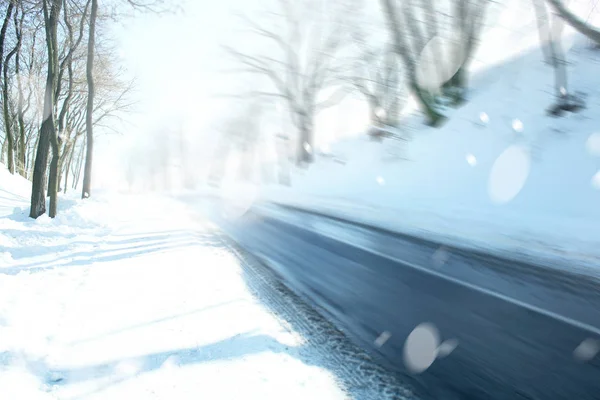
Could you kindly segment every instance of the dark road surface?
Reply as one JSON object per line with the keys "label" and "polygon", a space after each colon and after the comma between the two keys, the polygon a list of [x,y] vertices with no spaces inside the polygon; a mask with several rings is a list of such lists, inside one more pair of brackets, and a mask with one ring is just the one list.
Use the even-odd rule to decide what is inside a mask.
{"label": "dark road surface", "polygon": [[[266,262],[283,278],[287,285],[323,311],[351,337],[389,367],[402,374],[425,399],[566,399],[573,400],[600,399],[600,355],[594,355],[594,343],[600,343],[600,283],[586,278],[472,252],[444,247],[425,241],[379,231],[295,210],[272,207],[268,212],[252,210],[233,222],[219,218],[215,221],[242,247]],[[435,361],[427,370],[417,375],[406,369],[404,358],[405,341],[414,328],[425,322],[436,325],[442,340],[454,339],[459,344],[452,353]],[[573,354],[583,341],[592,344],[584,361]],[[392,335],[380,348],[373,343],[384,331]]]}

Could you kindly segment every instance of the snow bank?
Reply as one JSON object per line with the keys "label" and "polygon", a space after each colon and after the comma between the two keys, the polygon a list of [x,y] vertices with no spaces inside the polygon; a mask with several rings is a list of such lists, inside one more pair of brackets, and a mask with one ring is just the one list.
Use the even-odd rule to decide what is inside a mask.
{"label": "snow bank", "polygon": [[[303,337],[273,315],[248,289],[248,271],[242,268],[237,257],[223,243],[213,225],[200,218],[184,203],[158,195],[120,195],[95,191],[94,197],[82,201],[74,196],[61,197],[59,213],[54,220],[44,215],[36,220],[28,218],[28,207],[13,196],[5,203],[12,213],[0,218],[0,399],[101,398],[160,398],[164,399],[227,398],[314,398],[324,395],[333,399],[349,398],[347,392],[337,381],[337,376],[320,362],[318,351],[308,347]],[[10,194],[13,187],[5,187],[2,179],[0,187]]]}
{"label": "snow bank", "polygon": [[12,213],[15,207],[23,207],[27,205],[30,200],[31,190],[31,182],[17,174],[14,175],[10,174],[7,168],[4,164],[0,163],[0,217],[7,215]]}
{"label": "snow bank", "polygon": [[376,143],[364,138],[349,140],[332,147],[335,158],[321,158],[309,170],[296,174],[292,188],[264,187],[262,195],[265,200],[295,205],[434,239],[461,246],[482,248],[513,256],[533,258],[551,265],[563,265],[600,274],[600,269],[588,270],[600,265],[600,120],[597,109],[600,102],[600,53],[589,49],[582,40],[577,40],[567,55],[571,91],[583,91],[588,108],[556,119],[547,116],[545,110],[553,100],[553,70],[543,63],[540,49],[536,48],[483,72],[486,79],[475,79],[471,101],[459,110],[453,111],[449,122],[441,129],[426,128],[409,119],[405,125],[414,127],[396,159],[389,157],[390,149],[399,145],[393,142]]}

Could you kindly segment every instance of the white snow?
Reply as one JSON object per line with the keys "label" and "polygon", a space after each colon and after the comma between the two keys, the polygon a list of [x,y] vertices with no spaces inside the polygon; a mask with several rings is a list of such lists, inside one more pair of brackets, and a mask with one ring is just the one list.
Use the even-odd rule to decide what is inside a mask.
{"label": "white snow", "polygon": [[519,133],[523,131],[524,127],[523,128],[523,123],[518,119],[514,119],[512,123],[512,127],[515,132],[519,132]]}
{"label": "white snow", "polygon": [[590,155],[600,157],[600,133],[594,133],[589,136],[587,141],[586,144],[587,149]]}
{"label": "white snow", "polygon": [[469,153],[466,157],[466,160],[469,165],[473,167],[477,165],[477,159],[474,155]]}
{"label": "white snow", "polygon": [[580,361],[585,361],[583,362],[591,361],[600,351],[600,343],[596,340],[587,338],[583,340],[573,352],[574,357]]}
{"label": "white snow", "polygon": [[[477,71],[470,81],[469,102],[459,109],[446,111],[451,119],[440,129],[422,126],[422,116],[410,116],[401,122],[400,133],[409,139],[398,152],[398,141],[385,140],[381,143],[371,141],[365,136],[341,141],[331,146],[331,157],[321,157],[306,171],[297,172],[292,178],[292,187],[271,185],[262,187],[262,208],[268,212],[270,202],[293,205],[439,241],[443,244],[480,249],[520,259],[529,259],[554,267],[600,276],[600,114],[597,109],[600,102],[600,52],[591,48],[587,40],[571,32],[566,36],[569,86],[570,93],[582,92],[586,105],[585,109],[559,117],[548,116],[546,110],[554,101],[554,79],[552,67],[544,63],[535,24],[533,20],[520,29],[504,30],[498,28],[494,38],[483,38],[480,54],[472,68]],[[513,8],[510,14],[499,18],[507,24],[520,21]],[[386,185],[377,185],[373,177],[386,176]],[[392,159],[388,156],[393,150],[400,155]]]}
{"label": "white snow", "polygon": [[58,218],[51,219],[44,216],[34,220],[27,218],[27,182],[21,178],[9,176],[0,165],[3,215],[0,219],[0,399],[300,399],[315,398],[344,399],[348,396],[338,383],[334,374],[315,362],[321,357],[305,346],[304,338],[269,312],[248,290],[238,259],[215,235],[215,227],[191,212],[188,206],[175,200],[156,196],[96,194],[85,201],[62,197]]}
{"label": "white snow", "polygon": [[441,342],[440,333],[434,324],[428,322],[420,324],[412,330],[405,342],[403,351],[404,363],[408,370],[414,373],[421,373],[427,370],[437,359],[446,357],[452,353],[459,345],[458,340],[453,338]]}
{"label": "white snow", "polygon": [[0,217],[8,215],[12,213],[15,207],[23,207],[29,204],[31,189],[31,183],[19,176],[10,174],[6,166],[2,163],[0,163]]}
{"label": "white snow", "polygon": [[489,117],[486,112],[481,112],[480,115],[480,120],[485,124],[487,124],[489,121]]}

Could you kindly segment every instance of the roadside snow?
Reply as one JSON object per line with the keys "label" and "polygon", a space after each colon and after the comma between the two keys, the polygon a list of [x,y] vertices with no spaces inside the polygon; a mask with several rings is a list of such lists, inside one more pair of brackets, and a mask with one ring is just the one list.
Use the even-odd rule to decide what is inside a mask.
{"label": "roadside snow", "polygon": [[361,138],[340,142],[331,148],[333,157],[321,157],[306,171],[298,171],[292,179],[293,187],[268,186],[261,189],[262,201],[293,205],[440,241],[446,244],[485,249],[513,257],[531,259],[554,266],[600,276],[600,159],[598,150],[600,89],[600,52],[591,49],[581,37],[576,37],[567,56],[570,91],[581,91],[588,108],[557,118],[547,117],[545,110],[553,101],[553,69],[544,63],[539,47],[483,69],[473,79],[471,101],[459,109],[451,112],[450,121],[441,129],[426,128],[419,124],[420,117],[409,118],[403,123],[408,130],[408,142],[401,144],[391,141],[377,143]]}
{"label": "roadside snow", "polygon": [[28,186],[16,177],[7,188],[3,174],[0,187],[5,196],[3,207],[11,212],[0,218],[0,399],[142,399],[235,399],[244,398],[299,399],[314,398],[343,399],[349,396],[339,385],[334,374],[319,365],[319,355],[306,348],[302,336],[285,326],[252,296],[244,280],[238,258],[225,247],[212,226],[191,214],[186,206],[174,200],[153,196],[98,195],[85,201],[63,198],[59,215],[54,221],[44,216],[35,221],[26,217],[28,209],[19,195],[11,193],[15,186]]}
{"label": "roadside snow", "polygon": [[30,199],[31,189],[31,183],[19,176],[10,174],[6,166],[2,163],[0,163],[0,217],[8,215],[12,213],[15,207],[25,207],[28,203]]}

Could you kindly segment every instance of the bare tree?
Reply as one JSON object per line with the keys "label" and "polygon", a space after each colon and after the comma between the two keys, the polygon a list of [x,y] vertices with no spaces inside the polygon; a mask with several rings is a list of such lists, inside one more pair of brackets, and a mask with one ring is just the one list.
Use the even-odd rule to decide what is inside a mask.
{"label": "bare tree", "polygon": [[18,16],[19,10],[17,9],[14,14],[14,24],[17,36],[17,40],[14,46],[8,54],[7,54],[2,67],[2,74],[3,78],[2,85],[3,118],[7,145],[7,166],[11,174],[14,174],[15,170],[14,156],[15,142],[13,132],[14,119],[10,110],[9,85],[9,77],[8,73],[11,60],[19,50],[21,45],[21,40],[20,27],[22,27],[23,17],[19,19]]}
{"label": "bare tree", "polygon": [[[91,188],[93,164],[94,140],[94,135],[93,131],[94,125],[94,117],[93,117],[96,92],[94,77],[94,66],[97,22],[98,16],[98,0],[91,0],[91,9],[88,27],[89,34],[88,39],[86,70],[86,76],[88,87],[86,111],[86,148],[85,163],[82,190],[82,198],[88,198],[91,194]],[[158,13],[166,11],[163,0],[125,0],[124,3],[127,4],[135,10]]]}
{"label": "bare tree", "polygon": [[[407,34],[400,27],[406,23],[411,24],[413,35],[417,29],[415,24],[407,13],[411,10],[410,4],[404,6],[405,13],[397,13],[396,4],[391,0],[381,0],[384,12],[390,32],[395,52],[400,56],[403,61],[405,67],[408,86],[419,101],[427,117],[427,121],[430,125],[435,126],[439,125],[443,120],[444,116],[436,107],[431,97],[421,86],[417,78],[417,65],[416,52],[410,50]],[[415,46],[421,44],[417,35]],[[403,20],[399,19],[403,16]]]}
{"label": "bare tree", "polygon": [[[135,87],[135,80],[125,81],[120,79],[121,71],[115,70],[112,61],[114,55],[110,49],[105,49],[100,46],[96,46],[96,52],[94,72],[95,100],[92,114],[93,116],[94,137],[100,134],[114,132],[119,133],[110,121],[123,122],[119,115],[130,111],[135,103],[130,96]],[[62,137],[62,147],[58,170],[59,174],[59,181],[64,180],[63,191],[68,189],[67,181],[77,159],[74,154],[82,136],[86,134],[87,98],[86,78],[74,76],[74,92],[65,116]]]}
{"label": "bare tree", "polygon": [[[456,104],[461,104],[466,100],[465,93],[467,86],[467,70],[477,46],[478,41],[483,27],[487,8],[491,2],[488,0],[453,0],[454,11],[453,16],[454,27],[453,31],[458,37],[458,41],[454,49],[452,64],[457,67],[456,71],[452,77],[444,84],[444,88],[451,91],[451,96]],[[432,0],[426,0],[430,5]]]}
{"label": "bare tree", "polygon": [[363,95],[369,107],[372,126],[395,126],[398,122],[399,113],[404,97],[404,89],[401,83],[401,66],[397,55],[391,46],[387,44],[381,47],[376,47],[367,42],[366,35],[358,34],[355,39],[359,52],[355,61],[353,71],[351,71],[348,79],[358,92]]}
{"label": "bare tree", "polygon": [[450,4],[452,9],[451,18],[453,26],[446,44],[452,49],[452,56],[442,54],[442,39],[440,11],[434,6],[432,0],[421,0],[418,5],[414,0],[405,0],[399,7],[394,0],[380,0],[395,51],[403,61],[407,85],[418,101],[426,117],[426,123],[437,127],[445,118],[437,105],[436,98],[437,94],[424,84],[430,85],[421,78],[426,69],[439,76],[439,87],[452,98],[455,104],[460,104],[465,100],[466,72],[475,49],[482,28],[486,10],[489,0],[453,0]]}
{"label": "bare tree", "polygon": [[546,0],[556,13],[560,15],[568,24],[581,33],[593,41],[598,45],[600,45],[600,29],[593,26],[577,16],[568,9],[561,0]]}
{"label": "bare tree", "polygon": [[74,164],[75,169],[74,172],[73,183],[72,188],[76,190],[81,178],[81,172],[83,164],[84,157],[86,145],[86,137],[84,134],[83,138],[83,142],[79,149],[78,155],[76,160],[76,164]]}
{"label": "bare tree", "polygon": [[86,113],[86,153],[82,191],[82,198],[89,198],[91,191],[91,180],[93,156],[93,146],[94,142],[93,131],[93,115],[95,90],[93,73],[94,61],[94,50],[95,42],[96,22],[98,11],[98,0],[92,0],[89,27],[89,32],[86,71],[86,75],[88,86]]}
{"label": "bare tree", "polygon": [[[30,217],[36,218],[45,213],[45,189],[46,171],[50,146],[55,154],[58,150],[58,140],[56,131],[54,110],[56,105],[55,98],[58,76],[58,41],[57,37],[58,21],[63,4],[63,0],[42,0],[48,60],[46,85],[44,99],[43,119],[40,131],[40,136],[37,148],[33,177]],[[57,209],[57,183],[49,188],[50,196],[50,216],[55,217]]]}
{"label": "bare tree", "polygon": [[18,172],[22,177],[27,177],[26,169],[25,150],[26,131],[25,120],[25,113],[29,106],[25,104],[24,92],[20,66],[21,66],[21,53],[23,38],[23,30],[26,13],[23,2],[21,2],[21,16],[18,25],[15,20],[15,33],[18,45],[15,57],[15,64],[14,69],[17,82],[17,115],[18,133],[16,149],[17,147],[17,158],[16,163]]}
{"label": "bare tree", "polygon": [[44,25],[40,10],[35,6],[25,12],[28,14],[26,31],[24,27],[23,35],[24,47],[27,51],[18,52],[15,70],[22,72],[17,74],[18,96],[19,135],[20,157],[24,165],[23,175],[31,179],[33,172],[33,163],[39,139],[39,122],[42,117],[42,107],[44,99],[44,80],[42,76],[47,63],[42,41],[38,41],[38,37]]}
{"label": "bare tree", "polygon": [[209,169],[209,181],[217,187],[220,181],[223,177],[227,163],[234,151],[242,157],[237,173],[237,177],[241,180],[249,180],[253,172],[253,162],[257,145],[260,138],[260,123],[262,115],[264,111],[264,105],[258,98],[250,102],[243,102],[235,107],[240,111],[222,118],[213,128],[219,136]]}
{"label": "bare tree", "polygon": [[4,57],[4,42],[5,44],[7,30],[11,19],[12,13],[14,9],[15,3],[13,0],[8,0],[7,6],[5,15],[2,26],[0,30],[0,70],[2,70],[2,66]]}
{"label": "bare tree", "polygon": [[[299,1],[277,0],[278,11],[270,14],[272,18],[272,26],[267,27],[247,18],[243,19],[250,33],[266,41],[271,47],[266,52],[246,53],[231,47],[225,47],[226,52],[241,66],[236,72],[256,74],[265,77],[269,82],[269,90],[248,92],[246,96],[263,96],[281,99],[287,107],[291,120],[298,131],[297,160],[298,164],[311,162],[314,133],[314,120],[317,113],[326,108],[338,103],[346,93],[346,88],[339,84],[338,78],[349,66],[340,60],[340,54],[346,44],[350,43],[349,30],[343,21],[356,11],[352,2],[329,2],[321,0],[305,0]],[[325,10],[325,6],[333,9]]]}
{"label": "bare tree", "polygon": [[[66,117],[72,106],[76,85],[74,73],[74,58],[84,35],[84,29],[89,5],[91,0],[87,0],[82,11],[78,11],[78,4],[73,4],[71,11],[67,5],[63,8],[63,22],[66,29],[65,45],[63,47],[65,54],[60,63],[58,74],[57,86],[55,95],[58,103],[62,100],[57,117],[57,151],[53,155],[50,166],[49,187],[55,187],[59,190],[62,169],[66,152],[65,150],[69,150],[71,131],[66,124]],[[77,36],[75,36],[72,20],[78,17],[79,21],[77,32]],[[67,79],[63,78],[66,71]]]}
{"label": "bare tree", "polygon": [[566,66],[567,63],[566,58],[562,45],[562,35],[566,21],[558,15],[553,15],[553,18],[550,17],[544,0],[533,0],[534,9],[536,14],[536,20],[541,43],[541,47],[547,63],[551,64],[554,70],[554,85],[557,100],[555,104],[550,107],[548,111],[550,115],[559,115],[566,111],[576,111],[583,107],[582,100],[570,94],[568,88],[568,82]]}

